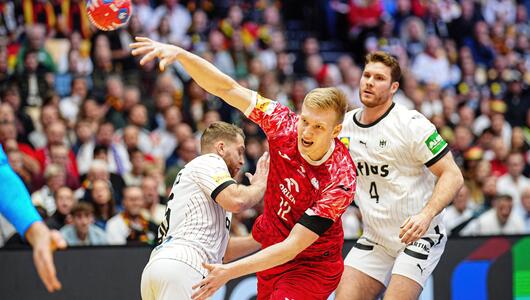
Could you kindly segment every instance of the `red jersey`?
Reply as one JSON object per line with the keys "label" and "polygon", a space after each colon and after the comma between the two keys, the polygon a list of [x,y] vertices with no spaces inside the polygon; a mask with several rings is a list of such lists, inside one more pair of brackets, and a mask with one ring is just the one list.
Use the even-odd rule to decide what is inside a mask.
{"label": "red jersey", "polygon": [[309,162],[304,159],[298,150],[297,139],[297,123],[300,117],[278,102],[267,99],[255,94],[253,103],[246,112],[247,116],[261,127],[268,137],[270,157],[270,166],[266,192],[264,198],[264,213],[256,220],[253,230],[253,236],[264,248],[282,241],[288,236],[291,230],[304,214],[329,219],[334,223],[314,243],[299,254],[294,260],[299,258],[322,261],[334,261],[342,259],[341,253],[343,244],[343,231],[340,217],[353,200],[356,186],[356,177],[355,166],[347,149],[337,138],[326,155],[318,162]]}

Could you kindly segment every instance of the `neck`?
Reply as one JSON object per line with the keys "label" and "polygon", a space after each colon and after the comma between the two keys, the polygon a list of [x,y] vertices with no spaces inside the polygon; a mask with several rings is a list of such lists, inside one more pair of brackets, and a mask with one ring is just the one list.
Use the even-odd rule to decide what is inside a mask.
{"label": "neck", "polygon": [[79,240],[83,241],[86,240],[88,233],[87,231],[87,233],[77,232],[77,236]]}
{"label": "neck", "polygon": [[390,99],[383,104],[373,107],[369,107],[365,106],[361,113],[361,116],[359,121],[363,124],[369,124],[374,122],[377,120],[386,113],[392,104],[393,103]]}

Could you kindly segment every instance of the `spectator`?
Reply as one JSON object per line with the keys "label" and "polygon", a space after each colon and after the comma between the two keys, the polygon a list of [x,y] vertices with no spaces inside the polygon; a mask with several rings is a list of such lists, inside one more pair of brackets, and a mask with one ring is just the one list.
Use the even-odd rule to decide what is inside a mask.
{"label": "spectator", "polygon": [[497,184],[497,193],[502,194],[510,195],[513,200],[513,207],[517,214],[521,213],[523,208],[521,201],[521,194],[526,188],[530,188],[530,179],[522,174],[524,167],[525,162],[522,154],[517,152],[513,152],[508,155],[507,160],[508,173],[500,177],[499,178]]}
{"label": "spectator", "polygon": [[112,191],[112,188],[109,182],[101,179],[97,179],[92,182],[91,188],[89,191],[89,197],[90,201],[94,208],[95,212],[95,225],[102,229],[105,229],[108,221],[116,214],[116,206]]}
{"label": "spectator", "polygon": [[154,31],[159,25],[164,17],[168,17],[169,26],[173,31],[174,38],[176,43],[179,44],[184,41],[184,37],[186,32],[191,24],[191,15],[189,11],[183,6],[179,4],[179,0],[164,0],[163,3],[156,8],[153,13],[150,22],[146,24],[149,31]]}
{"label": "spectator", "polygon": [[530,234],[530,188],[526,187],[523,191],[521,195],[521,200],[523,208],[522,212],[522,216],[525,226],[526,230],[525,234]]}
{"label": "spectator", "polygon": [[46,224],[50,229],[54,229],[59,230],[64,226],[72,223],[72,218],[71,213],[72,209],[77,202],[71,189],[67,187],[60,187],[56,192],[54,196],[55,199],[56,209],[55,213],[46,220]]}
{"label": "spectator", "polygon": [[66,182],[66,174],[64,169],[62,166],[55,164],[51,164],[46,167],[44,172],[44,176],[46,183],[42,188],[35,192],[31,194],[32,201],[35,206],[39,206],[45,209],[47,215],[50,216],[54,214],[56,210],[56,202],[54,196],[60,187],[65,186]]}
{"label": "spectator", "polygon": [[525,233],[525,227],[524,222],[520,215],[516,213],[513,213],[512,208],[513,202],[511,196],[507,195],[497,195],[494,200],[492,208],[485,212],[476,219],[472,221],[461,231],[461,235],[466,236],[491,235],[521,234]]}
{"label": "spectator", "polygon": [[447,208],[445,212],[444,219],[444,223],[447,231],[450,235],[454,235],[459,233],[454,229],[468,223],[473,216],[473,211],[469,203],[470,198],[469,195],[469,190],[465,184],[457,194],[453,200],[452,205]]}
{"label": "spectator", "polygon": [[141,185],[142,190],[145,200],[145,210],[144,217],[148,220],[157,225],[158,225],[164,220],[166,207],[165,205],[161,204],[162,200],[162,196],[158,192],[158,182],[153,178],[148,176],[143,178]]}
{"label": "spectator", "polygon": [[61,233],[69,246],[83,246],[106,245],[107,241],[105,231],[95,225],[94,224],[94,208],[88,203],[82,202],[75,205],[72,209],[72,214],[73,224],[67,225],[61,229]]}
{"label": "spectator", "polygon": [[142,209],[145,205],[145,199],[141,188],[137,187],[127,187],[124,191],[124,197],[123,202],[124,210],[109,220],[106,229],[108,242],[113,245],[138,244],[153,244],[156,239],[156,233],[157,229],[156,225],[143,217],[141,213]]}

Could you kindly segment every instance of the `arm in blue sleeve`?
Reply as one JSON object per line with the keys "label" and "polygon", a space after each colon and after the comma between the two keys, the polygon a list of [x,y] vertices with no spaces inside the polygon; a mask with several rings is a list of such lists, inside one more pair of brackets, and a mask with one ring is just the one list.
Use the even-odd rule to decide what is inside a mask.
{"label": "arm in blue sleeve", "polygon": [[13,170],[7,162],[7,159],[2,149],[0,147],[0,212],[6,217],[8,221],[12,223],[18,232],[24,237],[27,230],[34,222],[42,220],[40,216],[32,204],[30,196],[23,182]]}

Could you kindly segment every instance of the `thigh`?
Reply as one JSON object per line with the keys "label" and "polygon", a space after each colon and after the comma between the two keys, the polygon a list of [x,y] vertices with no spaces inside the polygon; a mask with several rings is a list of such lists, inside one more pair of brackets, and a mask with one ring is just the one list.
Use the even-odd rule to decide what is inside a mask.
{"label": "thigh", "polygon": [[382,246],[371,242],[361,237],[347,255],[344,261],[344,265],[355,269],[374,279],[386,287],[390,279],[391,271],[394,264],[395,258],[388,254]]}
{"label": "thigh", "polygon": [[416,282],[416,281],[404,276],[396,274],[393,274],[391,277],[390,283],[385,293],[384,300],[417,300],[422,290],[422,286]]}
{"label": "thigh", "polygon": [[355,300],[376,299],[381,293],[385,286],[380,282],[372,277],[350,266],[345,266],[341,281],[336,292],[335,300]]}
{"label": "thigh", "polygon": [[161,258],[148,263],[142,275],[142,297],[147,296],[144,300],[153,299],[161,300],[180,299],[190,299],[193,292],[192,286],[199,282],[203,277],[198,271],[186,264],[177,260]]}
{"label": "thigh", "polygon": [[445,248],[446,239],[443,239],[439,242],[434,243],[432,239],[427,236],[406,247],[403,251],[398,254],[392,271],[392,275],[400,275],[414,281],[422,288],[434,270],[440,260]]}

